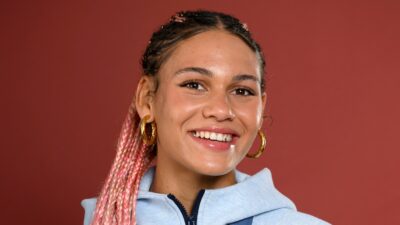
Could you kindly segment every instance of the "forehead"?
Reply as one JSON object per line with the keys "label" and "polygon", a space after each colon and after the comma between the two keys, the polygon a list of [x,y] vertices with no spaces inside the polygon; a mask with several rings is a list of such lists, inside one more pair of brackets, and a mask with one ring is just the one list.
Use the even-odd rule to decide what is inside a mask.
{"label": "forehead", "polygon": [[196,35],[186,40],[182,41],[172,50],[171,54],[163,64],[160,69],[160,73],[172,73],[175,71],[185,67],[204,67],[215,73],[235,74],[242,73],[252,74],[260,76],[259,63],[256,54],[243,40],[236,36],[225,31],[219,30],[211,30]]}

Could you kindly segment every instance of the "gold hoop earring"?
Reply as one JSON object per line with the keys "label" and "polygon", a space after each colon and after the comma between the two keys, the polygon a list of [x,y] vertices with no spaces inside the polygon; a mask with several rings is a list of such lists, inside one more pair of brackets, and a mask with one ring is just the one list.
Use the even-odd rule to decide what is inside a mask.
{"label": "gold hoop earring", "polygon": [[266,138],[264,134],[261,129],[258,131],[258,135],[260,136],[261,141],[260,146],[258,150],[255,154],[249,154],[249,152],[246,156],[246,157],[255,159],[260,157],[264,151],[265,150],[266,142]]}
{"label": "gold hoop earring", "polygon": [[148,119],[149,121],[150,115],[147,115],[143,117],[140,122],[140,132],[143,142],[148,146],[150,146],[154,144],[156,139],[156,126],[154,121],[150,123],[152,129],[151,130],[151,137],[148,137],[146,130],[146,126]]}

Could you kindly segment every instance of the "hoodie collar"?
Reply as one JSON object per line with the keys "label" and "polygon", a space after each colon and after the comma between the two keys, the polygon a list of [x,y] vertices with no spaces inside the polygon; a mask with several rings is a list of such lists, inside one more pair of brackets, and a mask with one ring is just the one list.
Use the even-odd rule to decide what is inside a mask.
{"label": "hoodie collar", "polygon": [[[287,208],[296,209],[292,201],[279,192],[274,186],[272,179],[271,173],[266,167],[251,177],[250,176],[235,169],[236,184],[227,187],[216,189],[206,189],[200,204],[198,215],[198,224],[221,224],[233,222],[246,218],[270,211],[282,208]],[[151,186],[155,171],[155,167],[150,167],[142,179],[139,187],[138,200],[143,199],[165,198],[165,194],[154,193],[149,191]]]}

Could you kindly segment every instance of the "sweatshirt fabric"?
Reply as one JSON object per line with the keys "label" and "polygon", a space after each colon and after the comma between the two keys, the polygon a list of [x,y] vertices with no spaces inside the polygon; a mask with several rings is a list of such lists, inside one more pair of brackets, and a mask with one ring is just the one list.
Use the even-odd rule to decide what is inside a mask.
{"label": "sweatshirt fabric", "polygon": [[[294,203],[278,191],[274,186],[271,174],[269,170],[265,168],[254,175],[250,176],[235,169],[235,174],[237,183],[226,188],[200,190],[193,207],[193,211],[194,215],[188,215],[183,207],[177,199],[171,194],[162,194],[149,191],[155,171],[155,167],[151,167],[145,174],[142,179],[139,188],[136,210],[137,224],[140,225],[251,225],[329,225],[329,223],[307,214],[297,211]],[[91,221],[96,204],[96,198],[82,200],[81,205],[85,208],[84,225],[89,225]]]}

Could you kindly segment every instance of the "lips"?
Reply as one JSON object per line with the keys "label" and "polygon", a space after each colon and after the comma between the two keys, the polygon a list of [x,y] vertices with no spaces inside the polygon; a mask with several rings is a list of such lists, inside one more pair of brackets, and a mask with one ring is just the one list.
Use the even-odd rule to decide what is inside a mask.
{"label": "lips", "polygon": [[239,136],[234,130],[223,128],[201,128],[203,129],[198,129],[190,131],[192,139],[203,146],[211,150],[220,151],[225,151],[229,150],[231,145],[234,145]]}

